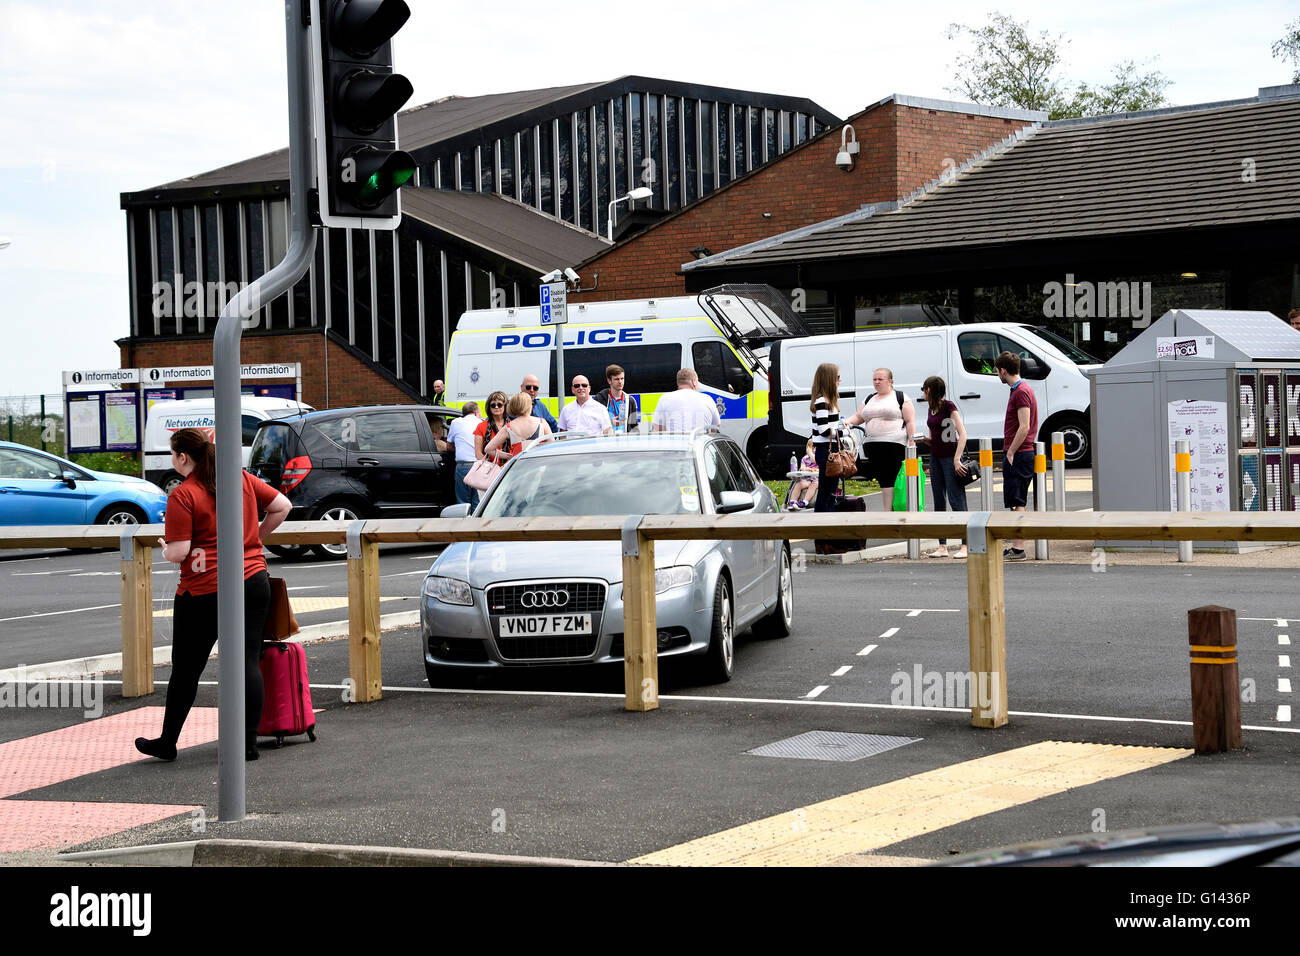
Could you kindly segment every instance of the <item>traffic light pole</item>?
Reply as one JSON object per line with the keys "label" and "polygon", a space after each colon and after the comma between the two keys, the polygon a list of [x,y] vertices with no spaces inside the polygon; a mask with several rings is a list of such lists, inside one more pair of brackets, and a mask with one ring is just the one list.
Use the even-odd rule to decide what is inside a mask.
{"label": "traffic light pole", "polygon": [[285,0],[291,176],[290,193],[291,238],[287,254],[279,264],[245,288],[223,308],[214,336],[214,367],[218,541],[219,711],[219,820],[238,823],[245,817],[245,684],[243,518],[240,377],[240,345],[244,316],[252,314],[292,288],[307,271],[315,253],[316,235],[309,218],[308,195],[313,183],[313,161],[310,35],[306,11],[309,0]]}

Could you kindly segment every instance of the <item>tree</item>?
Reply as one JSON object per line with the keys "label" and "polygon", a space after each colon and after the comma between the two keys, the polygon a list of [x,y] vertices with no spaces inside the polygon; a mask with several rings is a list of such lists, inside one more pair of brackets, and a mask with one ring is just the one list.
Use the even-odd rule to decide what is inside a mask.
{"label": "tree", "polygon": [[1300,83],[1300,18],[1298,18],[1285,28],[1287,32],[1282,39],[1275,42],[1272,46],[1272,54],[1274,58],[1280,58],[1290,60],[1295,69],[1292,77],[1292,83]]}
{"label": "tree", "polygon": [[977,28],[953,22],[946,31],[949,40],[968,35],[974,42],[974,54],[958,56],[955,76],[958,86],[949,90],[979,104],[1047,111],[1052,119],[1106,114],[1155,108],[1167,103],[1163,91],[1172,83],[1157,70],[1140,74],[1133,60],[1117,63],[1111,83],[1094,87],[1082,82],[1072,89],[1058,73],[1063,63],[1063,46],[1069,42],[1064,34],[1030,33],[1028,21],[1021,22],[994,11],[985,26]]}

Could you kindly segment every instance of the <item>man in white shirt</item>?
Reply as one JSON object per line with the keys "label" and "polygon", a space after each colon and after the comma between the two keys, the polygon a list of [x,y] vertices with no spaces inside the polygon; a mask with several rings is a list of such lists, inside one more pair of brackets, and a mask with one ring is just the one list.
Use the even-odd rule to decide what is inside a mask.
{"label": "man in white shirt", "polygon": [[677,390],[660,399],[653,413],[651,432],[691,432],[696,428],[709,425],[720,427],[720,417],[716,403],[699,391],[698,376],[694,370],[683,368],[677,374]]}
{"label": "man in white shirt", "polygon": [[455,489],[458,503],[470,503],[472,508],[476,508],[479,500],[479,491],[464,484],[464,479],[476,460],[475,439],[475,430],[482,420],[478,415],[478,405],[474,402],[468,402],[462,408],[462,416],[453,422],[447,431],[447,441],[455,446]]}
{"label": "man in white shirt", "polygon": [[571,431],[609,435],[612,431],[612,424],[605,406],[594,400],[591,395],[591,387],[586,375],[578,375],[571,381],[575,402],[564,407],[559,417],[558,423],[560,432]]}

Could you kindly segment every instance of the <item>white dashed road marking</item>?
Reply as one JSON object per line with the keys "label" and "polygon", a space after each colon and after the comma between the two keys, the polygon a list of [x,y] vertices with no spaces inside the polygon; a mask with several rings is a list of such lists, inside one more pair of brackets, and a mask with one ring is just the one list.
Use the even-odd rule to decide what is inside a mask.
{"label": "white dashed road marking", "polygon": [[882,640],[887,639],[895,635],[899,631],[899,627],[894,627],[887,630],[880,635],[879,636],[878,640]]}
{"label": "white dashed road marking", "polygon": [[1279,705],[1277,712],[1277,720],[1280,722],[1290,722],[1291,718],[1291,709],[1290,705]]}
{"label": "white dashed road marking", "polygon": [[844,665],[836,670],[832,675],[832,677],[841,677],[848,673],[848,671],[852,669],[852,665]]}
{"label": "white dashed road marking", "polygon": [[1290,660],[1288,655],[1279,655],[1278,662],[1278,666],[1281,668],[1290,668]]}
{"label": "white dashed road marking", "polygon": [[1279,645],[1284,646],[1290,646],[1290,639],[1288,635],[1284,634],[1280,634],[1278,637],[1278,641]]}
{"label": "white dashed road marking", "polygon": [[818,697],[822,693],[829,688],[829,685],[819,685],[807,694],[805,695],[805,699],[813,699]]}
{"label": "white dashed road marking", "polygon": [[857,656],[864,656],[868,655],[878,647],[875,643],[870,645],[866,646],[863,650],[859,651]]}
{"label": "white dashed road marking", "polygon": [[1290,680],[1287,678],[1279,678],[1277,688],[1278,692],[1285,693],[1290,693],[1292,689]]}

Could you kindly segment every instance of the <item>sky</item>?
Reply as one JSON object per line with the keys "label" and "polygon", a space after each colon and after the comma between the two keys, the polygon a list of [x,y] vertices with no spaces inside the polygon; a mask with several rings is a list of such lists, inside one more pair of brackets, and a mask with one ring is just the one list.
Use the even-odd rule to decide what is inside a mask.
{"label": "sky", "polygon": [[[0,397],[60,392],[63,370],[115,368],[121,363],[114,340],[129,334],[126,231],[120,196],[287,146],[284,4],[268,0],[225,0],[220,4],[142,0],[127,5],[99,0],[0,0],[0,236],[12,240],[0,253]],[[466,96],[608,80],[630,74],[805,97],[843,118],[893,93],[955,100],[955,59],[970,50],[969,41],[947,39],[950,22],[980,26],[993,10],[1029,21],[1030,30],[1065,34],[1065,80],[1105,83],[1115,62],[1130,59],[1173,80],[1165,96],[1181,105],[1255,96],[1259,87],[1289,83],[1292,67],[1269,52],[1300,11],[1296,0],[1239,0],[1234,4],[1164,0],[1093,0],[1086,4],[931,0],[923,4],[810,0],[803,4],[749,0],[742,8],[666,0],[647,4],[493,2],[484,6],[408,0],[413,16],[395,39],[395,62],[416,89],[411,106],[453,94]]]}

